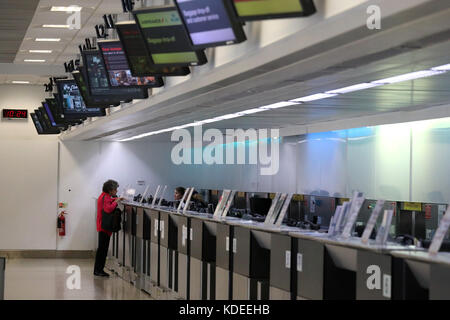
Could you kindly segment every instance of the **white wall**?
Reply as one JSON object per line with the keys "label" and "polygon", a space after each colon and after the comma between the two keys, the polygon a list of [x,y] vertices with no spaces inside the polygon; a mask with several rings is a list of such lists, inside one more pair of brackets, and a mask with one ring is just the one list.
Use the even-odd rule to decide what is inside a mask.
{"label": "white wall", "polygon": [[95,249],[96,241],[96,199],[101,193],[103,183],[110,178],[119,182],[119,192],[129,184],[136,188],[138,193],[143,193],[145,186],[137,186],[137,181],[143,181],[150,186],[150,191],[153,195],[158,184],[168,185],[167,197],[172,196],[174,185],[170,184],[173,177],[170,172],[170,166],[166,165],[170,157],[170,146],[165,143],[154,143],[150,146],[143,142],[128,143],[106,142],[65,142],[60,144],[60,169],[59,202],[64,202],[68,204],[67,211],[67,237],[58,237],[57,250],[88,250]]}
{"label": "white wall", "polygon": [[[26,120],[0,120],[0,191],[2,204],[0,208],[0,250],[7,249],[11,250],[30,249],[54,249],[56,245],[55,231],[56,227],[57,195],[57,137],[50,137],[38,136],[30,117]],[[46,97],[42,86],[0,85],[0,108],[14,108],[27,109],[31,112],[40,105],[41,101]]]}

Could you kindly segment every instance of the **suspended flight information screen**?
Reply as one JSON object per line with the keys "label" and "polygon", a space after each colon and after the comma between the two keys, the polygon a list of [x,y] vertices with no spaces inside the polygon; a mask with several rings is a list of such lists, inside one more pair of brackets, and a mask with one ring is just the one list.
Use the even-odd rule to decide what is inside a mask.
{"label": "suspended flight information screen", "polygon": [[124,50],[131,72],[132,76],[146,76],[150,75],[157,76],[184,76],[190,74],[190,70],[189,67],[181,67],[169,66],[165,67],[153,65],[153,62],[148,54],[145,42],[135,21],[123,21],[115,24],[116,29]]}
{"label": "suspended flight information screen", "polygon": [[195,48],[204,48],[238,43],[247,40],[241,25],[234,13],[232,5],[228,0],[218,0],[214,1],[206,0],[174,0],[177,6],[181,17],[189,33],[192,44]]}
{"label": "suspended flight information screen", "polygon": [[164,85],[162,79],[158,77],[149,76],[145,77],[136,77],[132,76],[121,42],[117,40],[106,40],[102,41],[98,41],[98,45],[102,54],[109,78],[110,85],[113,87],[137,87],[141,86],[146,87],[160,87]]}
{"label": "suspended flight information screen", "polygon": [[176,8],[172,6],[165,6],[148,9],[142,9],[133,11],[136,21],[144,38],[147,49],[155,65],[159,65],[172,66],[176,65],[181,66],[191,66],[204,64],[208,61],[203,51],[199,50],[194,50],[191,45],[189,37]]}
{"label": "suspended flight information screen", "polygon": [[316,12],[313,0],[233,0],[239,18],[244,21],[268,19],[285,18],[307,16]]}

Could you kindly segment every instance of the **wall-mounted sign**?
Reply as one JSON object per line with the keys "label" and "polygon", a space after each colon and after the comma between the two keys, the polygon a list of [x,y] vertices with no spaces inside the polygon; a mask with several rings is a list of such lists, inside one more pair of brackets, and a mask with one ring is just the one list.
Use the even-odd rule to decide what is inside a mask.
{"label": "wall-mounted sign", "polygon": [[14,119],[27,119],[28,117],[28,110],[24,109],[3,109],[3,118]]}

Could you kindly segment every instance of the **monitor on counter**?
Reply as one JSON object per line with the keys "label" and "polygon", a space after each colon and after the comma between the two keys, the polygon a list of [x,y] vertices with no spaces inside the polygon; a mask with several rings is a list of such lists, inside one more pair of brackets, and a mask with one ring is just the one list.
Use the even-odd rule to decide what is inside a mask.
{"label": "monitor on counter", "polygon": [[190,37],[192,48],[199,49],[234,44],[242,42],[246,40],[246,36],[243,30],[242,25],[239,21],[234,11],[232,3],[228,0],[218,0],[214,1],[206,0],[175,0],[180,16],[187,30]]}
{"label": "monitor on counter", "polygon": [[148,76],[144,77],[136,77],[132,76],[128,62],[122,45],[119,40],[102,40],[97,42],[107,71],[109,83],[111,87],[140,87],[153,88],[162,87],[164,84],[161,77]]}
{"label": "monitor on counter", "polygon": [[313,0],[233,0],[234,5],[238,16],[241,21],[248,21],[270,19],[287,18],[307,16],[315,13],[316,9]]}
{"label": "monitor on counter", "polygon": [[148,98],[148,89],[139,87],[119,87],[113,88],[109,86],[107,73],[99,50],[89,50],[82,52],[84,73],[92,99],[97,99],[97,101],[109,101],[113,102],[117,101],[122,102],[130,102],[134,99],[144,99]]}
{"label": "monitor on counter", "polygon": [[172,6],[162,6],[135,10],[133,13],[141,33],[145,40],[145,44],[155,65],[174,66],[193,66],[205,64],[207,61],[205,54],[202,50],[196,50],[192,48],[187,30],[183,24],[176,7]]}
{"label": "monitor on counter", "polygon": [[74,80],[60,80],[56,82],[58,90],[58,94],[63,108],[64,119],[81,119],[87,117],[100,117],[105,115],[105,110],[101,108],[87,108],[80,94],[79,89]]}
{"label": "monitor on counter", "polygon": [[189,67],[180,67],[172,66],[163,67],[154,65],[152,60],[146,49],[145,40],[142,36],[138,27],[135,21],[123,21],[115,24],[117,32],[122,44],[130,69],[132,76],[184,76],[190,74],[190,70]]}

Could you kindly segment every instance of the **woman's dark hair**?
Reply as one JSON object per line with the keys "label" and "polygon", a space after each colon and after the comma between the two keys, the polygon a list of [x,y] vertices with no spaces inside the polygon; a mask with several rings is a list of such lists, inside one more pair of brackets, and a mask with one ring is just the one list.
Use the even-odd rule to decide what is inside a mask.
{"label": "woman's dark hair", "polygon": [[114,180],[107,180],[103,185],[103,192],[107,193],[111,193],[112,191],[117,189],[119,186],[118,182],[117,182]]}
{"label": "woman's dark hair", "polygon": [[183,187],[178,187],[174,190],[176,190],[176,192],[182,194],[180,195],[184,195],[186,189]]}

